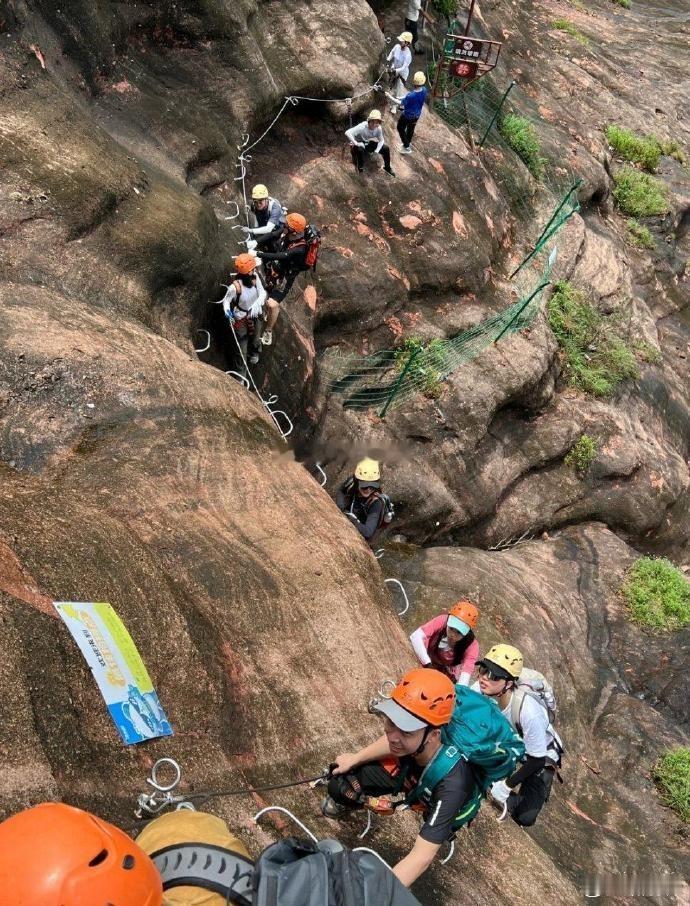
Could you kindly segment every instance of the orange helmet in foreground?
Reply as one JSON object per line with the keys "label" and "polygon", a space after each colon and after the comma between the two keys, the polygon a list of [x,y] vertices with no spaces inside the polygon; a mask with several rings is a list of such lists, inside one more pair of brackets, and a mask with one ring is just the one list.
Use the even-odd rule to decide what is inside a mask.
{"label": "orange helmet in foreground", "polygon": [[454,617],[463,622],[473,630],[476,629],[479,616],[479,612],[477,607],[473,603],[466,599],[462,599],[451,607],[449,613],[449,617]]}
{"label": "orange helmet in foreground", "polygon": [[411,732],[428,727],[440,727],[450,722],[455,704],[455,688],[453,683],[447,676],[436,670],[417,668],[407,672],[398,683],[392,693],[391,698],[378,701],[374,710],[385,715],[402,731]]}
{"label": "orange helmet in foreground", "polygon": [[305,217],[298,213],[289,213],[286,218],[286,222],[289,229],[295,232],[303,232],[307,226],[307,221]]}
{"label": "orange helmet in foreground", "polygon": [[89,813],[61,803],[45,803],[18,813],[0,824],[0,900],[13,906],[162,906],[162,882],[153,862],[124,832]]}

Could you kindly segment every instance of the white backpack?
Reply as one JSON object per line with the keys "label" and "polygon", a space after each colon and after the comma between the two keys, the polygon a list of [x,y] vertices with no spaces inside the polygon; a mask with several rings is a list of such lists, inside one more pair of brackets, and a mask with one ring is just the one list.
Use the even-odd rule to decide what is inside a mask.
{"label": "white backpack", "polygon": [[518,682],[511,699],[511,722],[521,735],[523,734],[520,718],[523,703],[526,696],[533,698],[547,711],[550,726],[554,723],[557,709],[555,696],[553,688],[543,674],[536,670],[523,667]]}

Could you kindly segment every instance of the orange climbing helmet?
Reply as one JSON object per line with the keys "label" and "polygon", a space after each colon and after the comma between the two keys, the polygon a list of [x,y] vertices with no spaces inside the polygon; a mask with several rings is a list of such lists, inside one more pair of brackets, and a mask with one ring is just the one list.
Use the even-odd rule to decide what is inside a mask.
{"label": "orange climbing helmet", "polygon": [[298,213],[288,213],[286,220],[287,225],[289,229],[295,232],[303,232],[307,226],[307,221],[305,217]]}
{"label": "orange climbing helmet", "polygon": [[0,824],[0,889],[3,901],[16,906],[138,906],[162,906],[162,882],[153,862],[124,832],[89,813],[61,803],[43,803],[13,816]]}
{"label": "orange climbing helmet", "polygon": [[394,688],[390,699],[383,699],[376,703],[373,710],[385,715],[402,731],[411,732],[429,727],[440,727],[450,722],[455,704],[455,688],[453,682],[444,674],[437,670],[417,668],[407,672]]}
{"label": "orange climbing helmet", "polygon": [[[450,608],[448,622],[448,627],[456,629],[466,635],[467,633],[466,627],[472,630],[476,629],[479,616],[479,612],[477,607],[473,603],[466,599],[462,599]],[[456,620],[461,622],[465,626],[457,626]]]}
{"label": "orange climbing helmet", "polygon": [[234,259],[234,264],[237,274],[248,275],[257,267],[257,260],[252,254],[246,253],[242,253]]}

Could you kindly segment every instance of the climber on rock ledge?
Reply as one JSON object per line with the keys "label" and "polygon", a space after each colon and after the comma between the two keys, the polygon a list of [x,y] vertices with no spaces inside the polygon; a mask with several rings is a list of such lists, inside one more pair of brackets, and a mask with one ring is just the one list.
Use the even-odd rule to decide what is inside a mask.
{"label": "climber on rock ledge", "polygon": [[251,195],[252,199],[251,210],[257,225],[253,227],[241,227],[249,239],[255,243],[251,248],[264,248],[268,251],[274,251],[286,224],[286,220],[283,205],[276,199],[271,197],[266,186],[262,184],[258,184],[253,187]]}
{"label": "climber on rock ledge", "polygon": [[357,464],[354,474],[343,482],[336,493],[336,503],[340,510],[348,516],[362,536],[367,540],[371,540],[382,525],[392,520],[392,507],[387,496],[381,493],[381,475],[379,462],[366,457]]}
{"label": "climber on rock ledge", "polygon": [[384,163],[384,171],[391,176],[395,176],[390,164],[390,149],[385,143],[384,135],[381,124],[382,118],[380,111],[374,108],[369,114],[367,120],[363,121],[347,130],[345,134],[350,142],[350,149],[353,163],[360,174],[364,169],[364,155],[373,153],[380,154]]}

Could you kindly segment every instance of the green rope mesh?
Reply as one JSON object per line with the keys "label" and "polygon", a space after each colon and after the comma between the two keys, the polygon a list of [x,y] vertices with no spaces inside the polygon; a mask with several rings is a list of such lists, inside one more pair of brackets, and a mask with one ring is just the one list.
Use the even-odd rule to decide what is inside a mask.
{"label": "green rope mesh", "polygon": [[[365,357],[345,353],[337,348],[327,351],[321,365],[331,393],[341,395],[344,408],[359,410],[377,408],[381,417],[391,408],[421,392],[432,399],[440,394],[442,381],[460,367],[500,340],[530,325],[538,312],[544,290],[548,285],[558,249],[550,243],[571,216],[579,210],[578,191],[581,181],[573,171],[562,164],[562,156],[556,143],[542,147],[541,140],[545,125],[537,113],[529,110],[530,98],[525,98],[525,109],[518,111],[510,98],[512,85],[499,89],[489,75],[485,76],[465,91],[450,98],[437,98],[434,109],[450,126],[471,135],[476,144],[481,144],[482,161],[508,204],[517,222],[515,232],[523,245],[523,257],[510,276],[517,299],[506,308],[450,339],[437,339],[426,343],[410,336],[398,348],[384,349]],[[432,55],[428,75],[432,85],[445,35],[432,36]],[[542,125],[538,133],[534,126],[535,122]]]}

